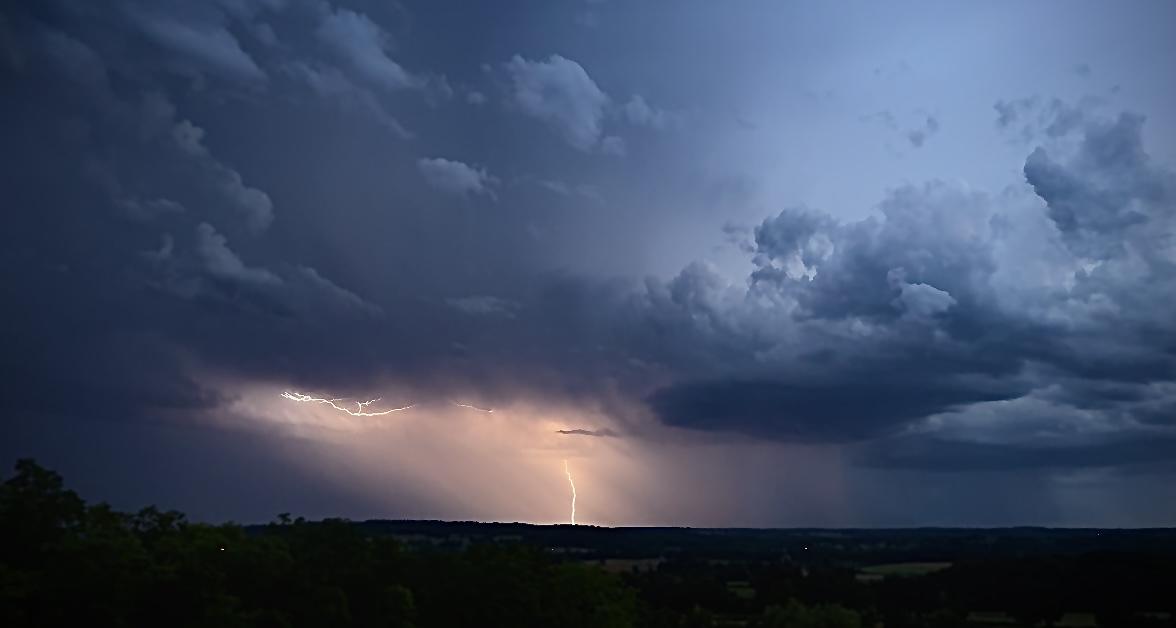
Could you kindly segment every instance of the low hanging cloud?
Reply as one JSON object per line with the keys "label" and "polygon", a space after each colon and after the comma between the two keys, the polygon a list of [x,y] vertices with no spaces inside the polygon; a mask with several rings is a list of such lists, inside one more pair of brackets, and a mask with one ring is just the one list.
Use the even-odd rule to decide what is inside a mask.
{"label": "low hanging cloud", "polygon": [[565,435],[574,435],[596,437],[603,437],[612,438],[619,437],[618,432],[605,428],[597,430],[583,429],[577,429],[557,430],[557,433]]}

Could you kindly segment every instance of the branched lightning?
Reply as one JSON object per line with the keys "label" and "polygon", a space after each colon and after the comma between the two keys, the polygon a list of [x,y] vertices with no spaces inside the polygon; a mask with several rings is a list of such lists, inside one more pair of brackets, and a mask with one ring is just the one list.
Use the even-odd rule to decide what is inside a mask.
{"label": "branched lightning", "polygon": [[346,400],[340,399],[331,399],[315,397],[296,392],[283,392],[281,396],[292,401],[305,402],[314,402],[327,404],[336,409],[353,416],[381,416],[409,409],[415,406],[415,404],[399,408],[395,408],[381,411],[372,411],[366,410],[369,406],[380,399],[378,398],[363,402],[358,401],[354,402],[358,408],[354,410],[345,406],[337,405],[337,402],[342,403]]}
{"label": "branched lightning", "polygon": [[571,507],[571,517],[570,521],[572,525],[575,525],[576,499],[576,489],[566,459],[564,460],[565,472],[572,492]]}
{"label": "branched lightning", "polygon": [[489,413],[493,413],[494,411],[493,409],[489,409],[481,408],[476,406],[458,403],[456,401],[450,400],[453,405],[460,407],[474,409],[483,412]]}

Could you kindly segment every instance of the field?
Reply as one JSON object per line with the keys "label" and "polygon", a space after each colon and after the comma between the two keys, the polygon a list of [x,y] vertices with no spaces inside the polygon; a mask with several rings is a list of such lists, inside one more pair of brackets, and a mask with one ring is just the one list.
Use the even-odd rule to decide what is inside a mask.
{"label": "field", "polygon": [[588,561],[589,564],[598,565],[605,571],[611,573],[632,573],[651,572],[656,570],[663,560],[659,558],[651,559],[615,559],[611,558],[597,561]]}
{"label": "field", "polygon": [[951,562],[911,562],[909,563],[896,563],[866,566],[860,569],[861,573],[871,576],[889,577],[894,576],[916,576],[923,575],[944,569],[951,566]]}
{"label": "field", "polygon": [[725,586],[729,592],[741,599],[754,599],[756,596],[756,590],[748,581],[728,581]]}
{"label": "field", "polygon": [[[1004,626],[1016,624],[1015,620],[1007,614],[1002,612],[975,612],[968,615],[968,622],[984,626]],[[1093,628],[1098,625],[1092,613],[1083,613],[1073,612],[1064,614],[1060,620],[1054,625],[1058,628]]]}

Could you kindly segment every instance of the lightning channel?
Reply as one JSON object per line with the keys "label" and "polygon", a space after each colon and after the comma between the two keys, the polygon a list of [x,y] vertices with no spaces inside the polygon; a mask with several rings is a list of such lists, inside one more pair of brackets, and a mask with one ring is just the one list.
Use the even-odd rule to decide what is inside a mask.
{"label": "lightning channel", "polygon": [[283,392],[281,396],[292,401],[322,403],[353,416],[361,417],[370,416],[381,416],[409,409],[417,404],[413,404],[408,406],[380,411],[368,411],[369,406],[381,399],[377,398],[367,401],[355,401],[356,409],[351,408],[346,405],[337,405],[346,401],[342,399],[332,399],[316,397],[296,392]]}
{"label": "lightning channel", "polygon": [[570,521],[572,525],[575,525],[576,499],[576,491],[573,479],[569,469],[566,459],[564,461],[565,473],[572,491],[571,508],[571,516]]}

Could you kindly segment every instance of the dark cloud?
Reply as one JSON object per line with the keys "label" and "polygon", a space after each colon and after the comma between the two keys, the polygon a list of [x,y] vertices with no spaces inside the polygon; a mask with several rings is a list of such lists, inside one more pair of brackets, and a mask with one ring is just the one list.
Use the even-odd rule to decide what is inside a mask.
{"label": "dark cloud", "polygon": [[557,433],[567,435],[576,435],[596,437],[617,437],[620,435],[612,430],[606,428],[598,430],[581,429],[557,430]]}
{"label": "dark cloud", "polygon": [[[755,265],[747,292],[701,264],[692,266],[668,283],[650,282],[640,301],[640,329],[629,343],[684,379],[650,395],[650,406],[664,423],[706,430],[730,431],[800,442],[863,440],[904,429],[933,416],[950,417],[966,408],[1023,397],[1046,386],[1066,406],[1101,404],[1104,410],[1153,422],[1171,398],[1172,389],[1152,389],[1144,406],[1133,407],[1143,393],[1133,388],[1176,379],[1172,324],[1156,317],[1173,302],[1172,171],[1154,168],[1141,147],[1142,118],[1125,113],[1112,120],[1095,118],[1065,121],[1080,133],[1077,151],[1065,161],[1054,161],[1040,148],[1027,157],[1024,171],[1048,222],[1002,209],[989,197],[941,183],[896,189],[880,206],[882,216],[848,224],[807,208],[787,210],[754,229]],[[1029,259],[1006,247],[1015,229],[1049,229],[1076,271],[1073,286],[1042,287],[1037,295],[1020,293],[1009,273]],[[1051,320],[1033,312],[1054,310]]]}

